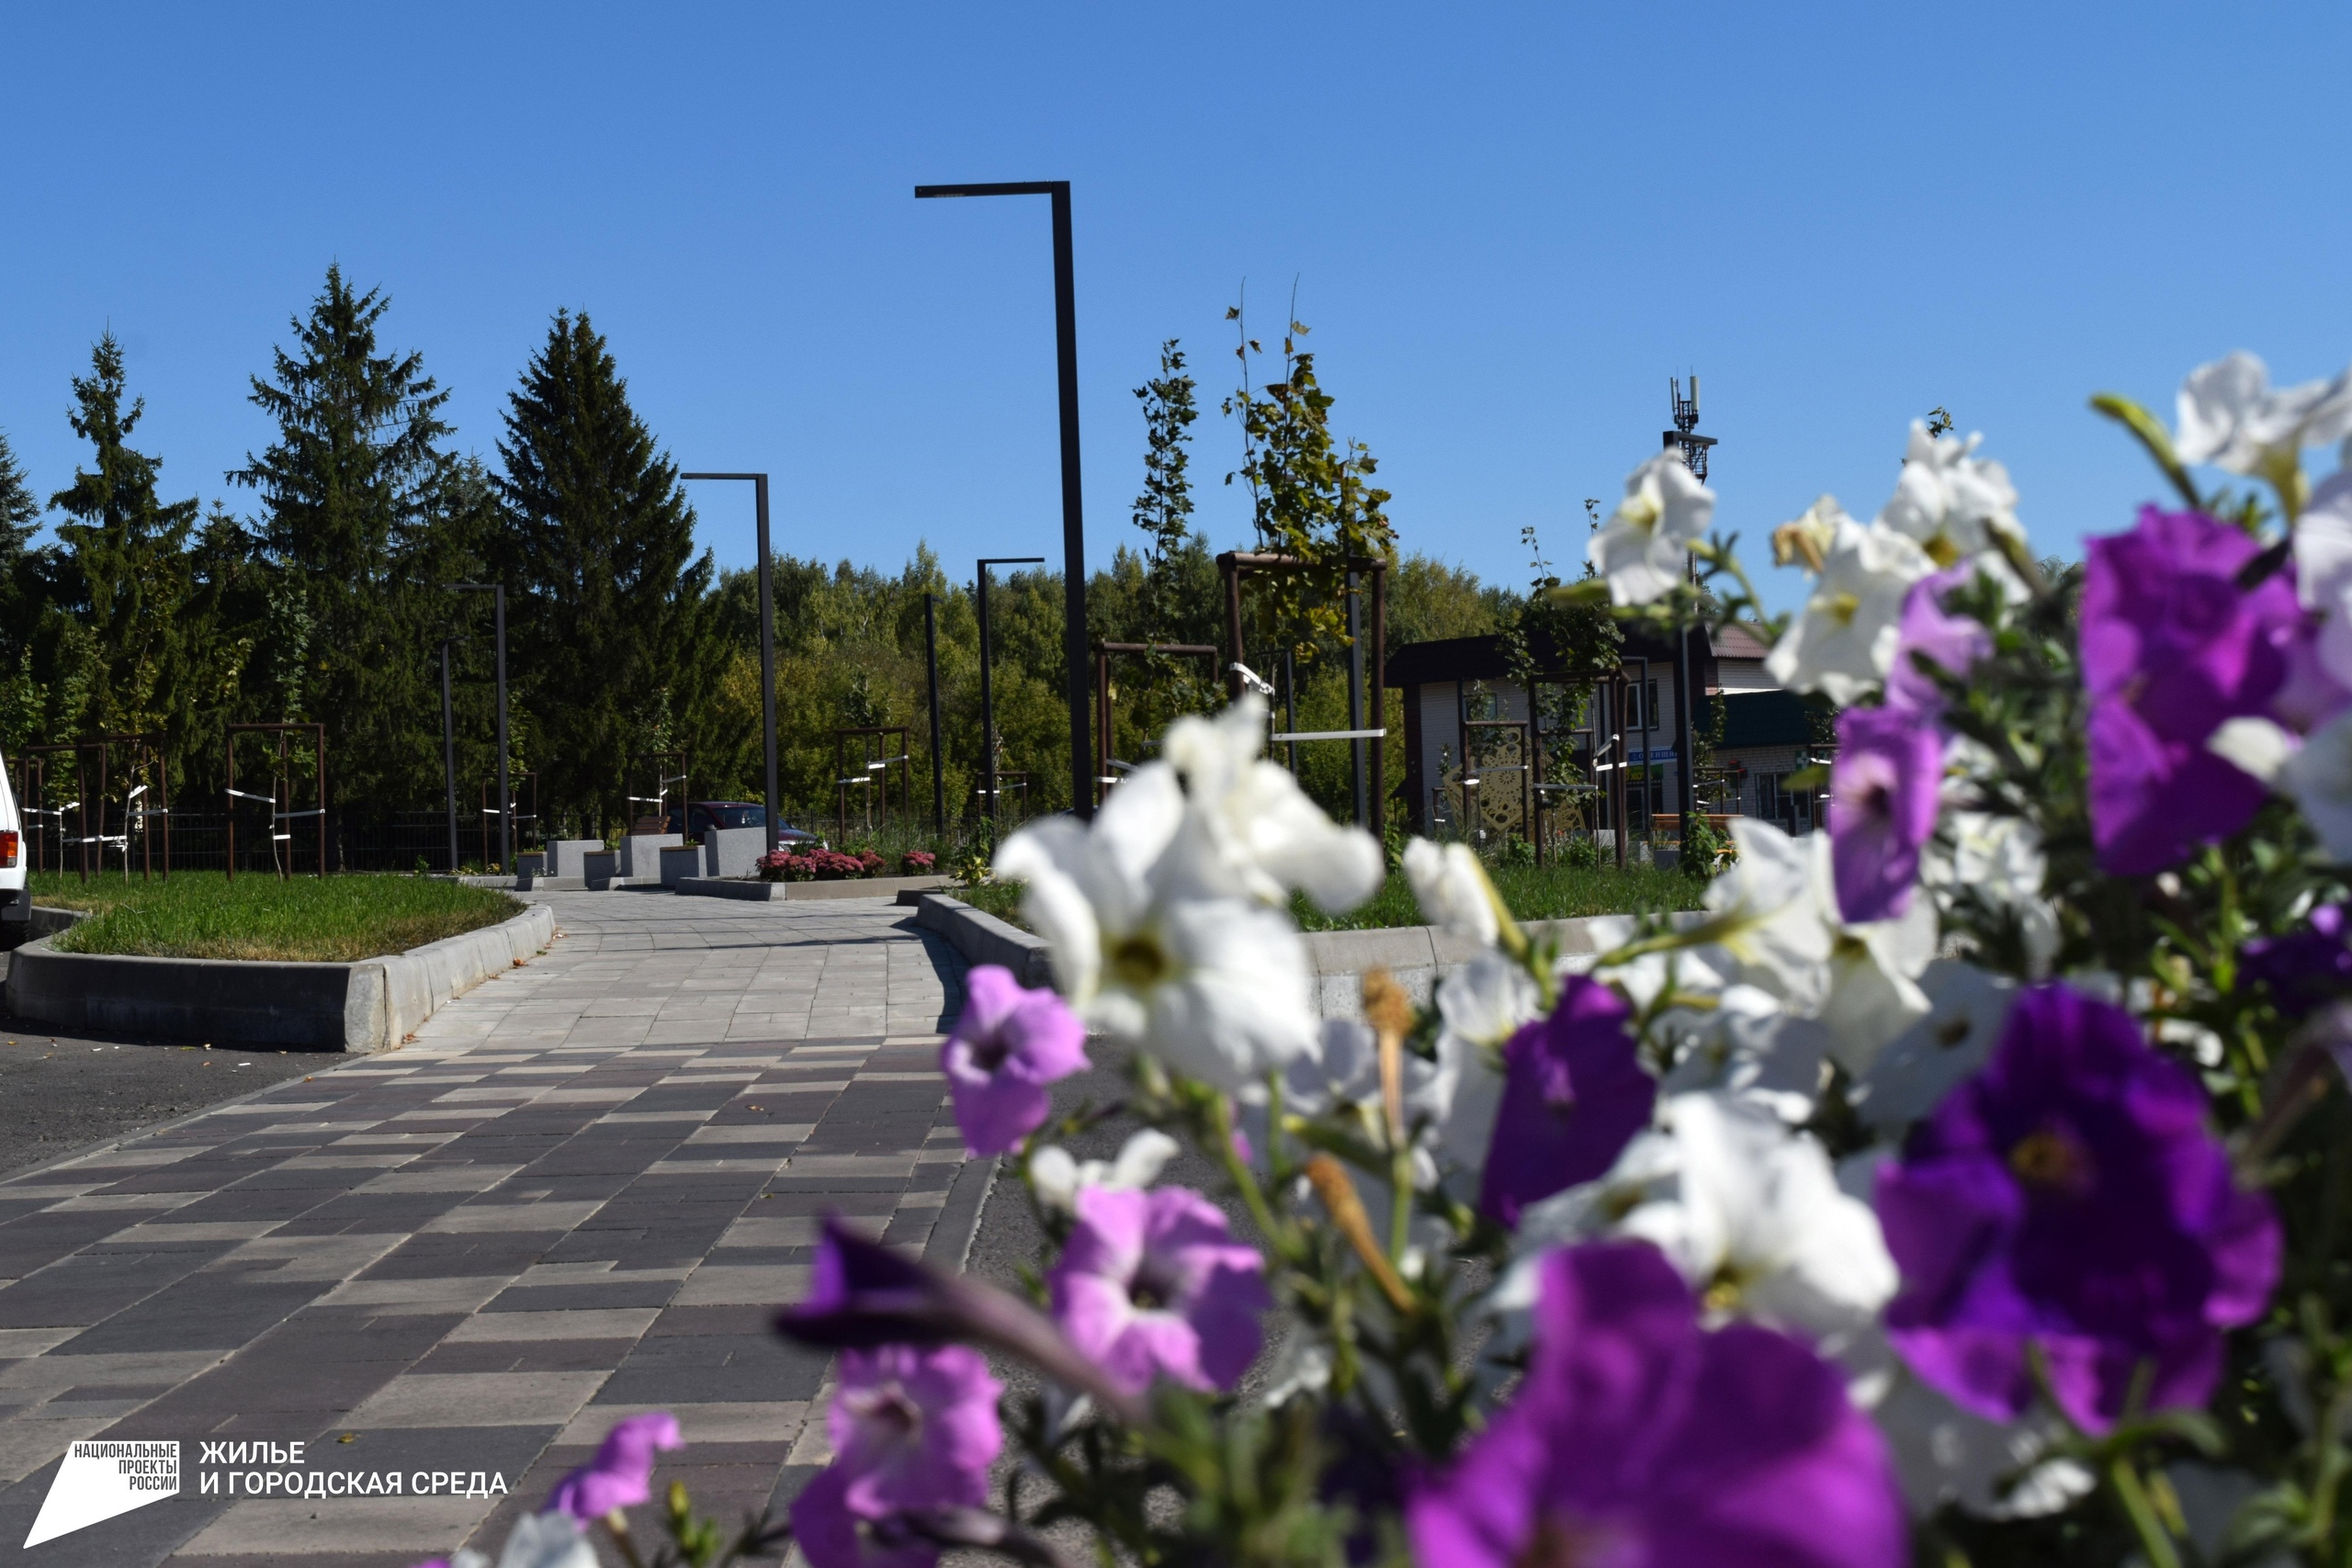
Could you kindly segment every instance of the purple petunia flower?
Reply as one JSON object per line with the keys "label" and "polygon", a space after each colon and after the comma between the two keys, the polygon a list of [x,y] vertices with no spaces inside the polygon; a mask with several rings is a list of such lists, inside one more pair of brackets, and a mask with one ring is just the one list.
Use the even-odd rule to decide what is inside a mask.
{"label": "purple petunia flower", "polygon": [[2291,573],[2278,571],[2250,592],[2238,588],[2234,575],[2262,547],[2242,531],[2198,513],[2167,513],[2147,506],[2133,532],[2090,540],[2080,619],[2080,660],[2092,706],[2088,726],[2091,825],[2100,864],[2110,875],[2147,875],[2181,862],[2197,845],[2220,840],[2245,826],[2266,796],[2265,784],[2205,748],[2214,730],[2229,717],[2265,715],[2289,673],[2287,649],[2301,625]]}
{"label": "purple petunia flower", "polygon": [[1993,651],[1991,630],[1973,617],[1946,611],[1942,601],[1948,592],[1974,579],[1979,570],[1973,562],[1964,562],[1920,580],[1908,590],[1898,626],[1898,640],[1885,684],[1885,705],[1888,708],[1932,716],[1940,713],[1945,701],[1935,682],[1918,668],[1914,654],[1956,677],[1965,677],[1975,664]]}
{"label": "purple petunia flower", "polygon": [[2291,1018],[2301,1018],[2324,1003],[2352,992],[2352,932],[2347,931],[2346,908],[2341,904],[2314,908],[2304,929],[2283,936],[2250,942],[2241,952],[2240,981],[2267,984],[2280,1012]]}
{"label": "purple petunia flower", "polygon": [[1521,1564],[1672,1565],[1676,1568],[1895,1568],[1908,1559],[1908,1534],[1899,1491],[1881,1434],[1848,1400],[1842,1375],[1799,1341],[1748,1324],[1703,1332],[1690,1288],[1649,1243],[1602,1243],[1557,1251],[1544,1258],[1532,1363],[1517,1395],[1443,1475],[1417,1488],[1406,1505],[1406,1530],[1421,1568],[1515,1568]]}
{"label": "purple petunia flower", "polygon": [[613,1510],[642,1504],[650,1496],[650,1481],[657,1450],[675,1450],[684,1446],[677,1420],[667,1412],[652,1412],[618,1421],[607,1433],[590,1462],[571,1472],[552,1490],[542,1512],[565,1512],[586,1522],[597,1519]]}
{"label": "purple petunia flower", "polygon": [[1937,824],[1943,741],[1928,715],[1890,707],[1846,709],[1838,717],[1838,752],[1833,766],[1830,814],[1833,877],[1841,918],[1851,924],[1900,917],[1908,908],[1917,878],[1921,852]]}
{"label": "purple petunia flower", "polygon": [[1001,965],[979,965],[967,973],[966,1006],[941,1053],[941,1066],[949,1082],[958,1124],[974,1158],[1010,1152],[1048,1118],[1051,1101],[1044,1086],[1090,1066],[1084,1049],[1085,1025],[1052,990],[1026,990]]}
{"label": "purple petunia flower", "polygon": [[1506,1225],[1515,1226],[1523,1207],[1605,1173],[1635,1134],[1649,1123],[1657,1084],[1639,1061],[1624,1003],[1614,990],[1581,976],[1566,979],[1558,1004],[1550,1016],[1520,1028],[1505,1047],[1506,1077],[1500,1106],[1482,1174],[1478,1208]]}
{"label": "purple petunia flower", "polygon": [[1262,1341],[1259,1315],[1271,1305],[1259,1251],[1233,1241],[1223,1213],[1197,1193],[1179,1187],[1137,1190],[1091,1186],[1078,1193],[1076,1225],[1049,1280],[1054,1316],[1077,1349],[1130,1392],[1142,1393],[1159,1374],[1194,1389],[1231,1389],[1255,1358]]}
{"label": "purple petunia flower", "polygon": [[976,1506],[986,1501],[988,1471],[1003,1445],[997,1404],[1001,1389],[978,1351],[958,1345],[924,1350],[903,1345],[841,1355],[837,1392],[828,1412],[827,1427],[835,1456],[831,1464],[803,1489],[790,1508],[794,1537],[813,1568],[926,1568],[939,1558],[939,1547],[899,1532],[872,1530],[903,1511]]}
{"label": "purple petunia flower", "polygon": [[2129,1013],[2056,985],[2024,993],[1989,1064],[1914,1128],[1900,1161],[1878,1176],[1875,1204],[1904,1286],[1884,1314],[1889,1339],[1921,1378],[1963,1408],[1997,1420],[2019,1416],[2036,1397],[2028,1350],[2038,1348],[2064,1413],[2088,1431],[2112,1426],[2143,1362],[2153,1370],[2149,1408],[2201,1405],[2221,1372],[2223,1331],[2258,1316],[2279,1273],[2280,1231],[2267,1198],[2237,1188],[2225,1148],[2205,1127],[2206,1097],[2193,1075],[2154,1051]]}
{"label": "purple petunia flower", "polygon": [[778,1313],[776,1331],[797,1342],[827,1348],[865,1350],[895,1345],[927,1347],[962,1343],[986,1346],[1030,1362],[1057,1382],[1091,1394],[1101,1409],[1131,1425],[1145,1418],[1144,1406],[1094,1360],[1079,1351],[1051,1319],[1027,1302],[983,1280],[938,1269],[858,1235],[830,1216],[820,1235],[808,1299]]}

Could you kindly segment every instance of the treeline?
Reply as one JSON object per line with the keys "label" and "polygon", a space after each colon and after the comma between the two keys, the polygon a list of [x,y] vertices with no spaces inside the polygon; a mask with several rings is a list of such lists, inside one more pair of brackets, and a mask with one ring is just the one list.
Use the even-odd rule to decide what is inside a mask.
{"label": "treeline", "polygon": [[[420,361],[379,341],[389,300],[329,269],[323,288],[248,393],[274,426],[271,444],[225,476],[247,508],[170,497],[161,457],[141,448],[141,403],[110,333],[72,386],[71,427],[90,449],[68,485],[41,497],[0,438],[0,745],[9,753],[102,733],[160,736],[176,810],[216,808],[226,724],[288,720],[324,725],[334,816],[346,823],[438,807],[443,794],[439,649],[450,642],[462,805],[494,776],[492,596],[459,584],[505,584],[513,769],[533,776],[543,830],[598,834],[625,824],[656,777],[646,754],[685,752],[695,795],[757,799],[761,755],[756,585],[751,571],[719,572],[693,542],[694,513],[675,465],[632,407],[615,357],[585,312],[559,311],[508,400],[493,466],[456,447],[440,389]],[[949,811],[969,814],[981,771],[978,619],[972,592],[925,548],[899,573],[780,555],[775,566],[782,793],[797,816],[831,816],[837,726],[908,726],[919,802],[929,806],[924,595],[935,597]],[[1392,558],[1389,643],[1500,629],[1521,615],[1521,597],[1416,553],[1397,559],[1366,451],[1329,439],[1327,396],[1286,338],[1283,379],[1238,399],[1261,547]],[[1172,342],[1142,399],[1147,451],[1136,539],[1090,583],[1090,632],[1107,640],[1221,642],[1223,603],[1209,545],[1193,528],[1187,460],[1195,388]],[[1015,571],[991,584],[992,679],[1002,771],[1026,782],[1023,813],[1069,806],[1059,574]],[[1336,564],[1288,592],[1253,595],[1250,640],[1270,667],[1293,651],[1303,728],[1341,728],[1347,700]],[[1207,660],[1127,659],[1116,667],[1114,755],[1138,761],[1169,718],[1223,700]],[[1301,769],[1311,790],[1338,810],[1349,800],[1345,747],[1312,747]],[[265,770],[255,739],[239,761],[241,781]]]}

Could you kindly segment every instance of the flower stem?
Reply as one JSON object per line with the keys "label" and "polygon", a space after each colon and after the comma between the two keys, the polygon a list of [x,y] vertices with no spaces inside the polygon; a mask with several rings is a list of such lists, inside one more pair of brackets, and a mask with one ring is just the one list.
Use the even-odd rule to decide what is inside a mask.
{"label": "flower stem", "polygon": [[2170,1536],[2158,1518],[2145,1485],[2128,1456],[2118,1454],[2109,1465],[2109,1480],[2152,1568],[2181,1568],[2181,1560]]}

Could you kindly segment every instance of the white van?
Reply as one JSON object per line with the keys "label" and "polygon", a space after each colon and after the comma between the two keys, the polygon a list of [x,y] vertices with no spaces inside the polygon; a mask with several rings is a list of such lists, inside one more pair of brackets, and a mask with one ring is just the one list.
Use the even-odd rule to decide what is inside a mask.
{"label": "white van", "polygon": [[27,853],[18,808],[10,784],[5,758],[0,758],[0,922],[20,924],[28,920],[31,903],[27,886]]}

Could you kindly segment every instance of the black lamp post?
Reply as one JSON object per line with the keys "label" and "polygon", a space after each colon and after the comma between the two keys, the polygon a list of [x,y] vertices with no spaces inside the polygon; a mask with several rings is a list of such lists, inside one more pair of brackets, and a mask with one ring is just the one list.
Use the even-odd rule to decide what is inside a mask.
{"label": "black lamp post", "polygon": [[983,807],[991,829],[997,826],[998,782],[996,738],[993,724],[990,626],[988,597],[989,568],[1004,564],[1043,564],[1046,558],[983,558],[978,561],[976,592],[978,625],[980,679],[984,754],[983,764],[984,784]]}
{"label": "black lamp post", "polygon": [[[1070,722],[1072,810],[1082,818],[1092,816],[1093,795],[1084,547],[1080,475],[1070,191],[1068,180],[916,186],[917,198],[1046,195],[1050,197],[1055,273],[1062,500],[1065,559],[1067,697]],[[993,783],[993,751],[989,763]]]}
{"label": "black lamp post", "polygon": [[509,768],[507,675],[503,584],[457,583],[446,585],[452,592],[486,592],[493,593],[497,697],[496,729],[501,827],[501,870],[513,872],[511,795]]}
{"label": "black lamp post", "polygon": [[450,665],[450,648],[456,638],[443,638],[439,646],[441,688],[444,725],[445,779],[447,795],[447,819],[450,873],[454,875],[458,872],[458,814],[454,763],[454,730]]}
{"label": "black lamp post", "polygon": [[[775,853],[780,844],[771,546],[768,477],[765,473],[689,472],[679,475],[684,480],[750,480],[755,486],[763,728],[765,839],[767,853]],[[681,825],[690,829],[691,802],[682,813]]]}
{"label": "black lamp post", "polygon": [[933,787],[935,831],[944,843],[946,834],[944,781],[944,761],[941,750],[942,734],[935,620],[935,593],[927,592],[925,595],[925,626],[929,708],[931,763]]}

